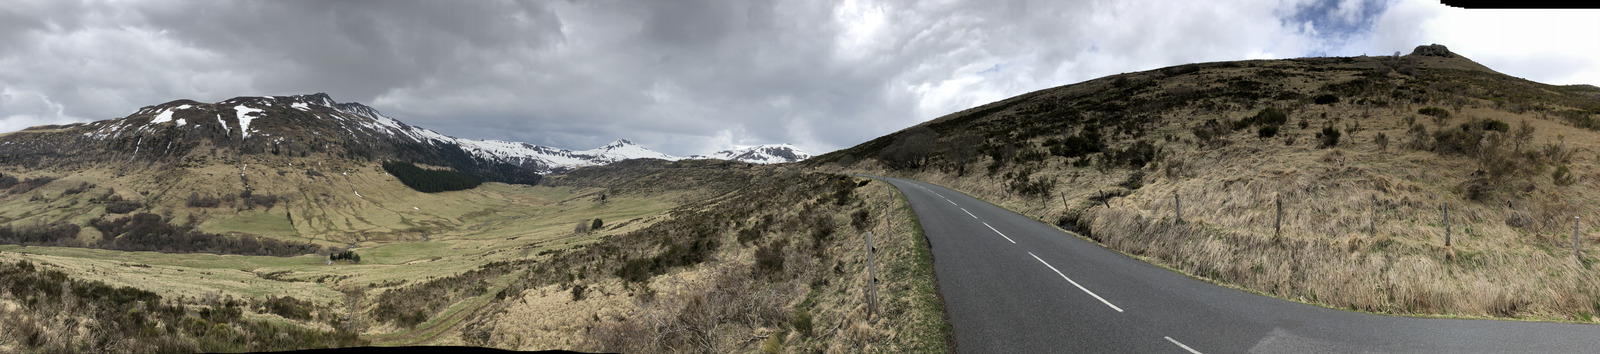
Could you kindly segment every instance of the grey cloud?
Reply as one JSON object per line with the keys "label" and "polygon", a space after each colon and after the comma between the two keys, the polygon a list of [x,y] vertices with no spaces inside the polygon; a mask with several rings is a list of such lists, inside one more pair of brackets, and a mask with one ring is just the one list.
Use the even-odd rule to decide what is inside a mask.
{"label": "grey cloud", "polygon": [[[6,2],[0,13],[0,131],[32,124],[95,120],[125,115],[141,106],[182,98],[213,101],[244,95],[326,92],[338,100],[366,102],[394,118],[455,136],[518,141],[576,149],[592,148],[621,137],[677,155],[701,154],[742,144],[790,142],[817,153],[844,148],[940,115],[1031,91],[1118,73],[1198,61],[1233,60],[1254,56],[1294,57],[1321,51],[1336,55],[1357,47],[1306,34],[1295,20],[1296,11],[1349,20],[1339,24],[1367,47],[1362,28],[1413,28],[1332,13],[1339,7],[1273,0],[1226,3],[1055,1],[956,2],[888,1],[683,1],[336,1],[332,2],[228,1],[154,3]],[[1373,3],[1356,12],[1369,19]]]}

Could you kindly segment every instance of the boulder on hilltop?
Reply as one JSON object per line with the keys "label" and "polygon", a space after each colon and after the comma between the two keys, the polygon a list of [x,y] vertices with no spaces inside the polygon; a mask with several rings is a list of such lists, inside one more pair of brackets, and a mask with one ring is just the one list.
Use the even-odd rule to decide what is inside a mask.
{"label": "boulder on hilltop", "polygon": [[1455,55],[1449,51],[1446,46],[1438,44],[1431,44],[1429,45],[1420,45],[1413,50],[1413,55],[1442,57],[1451,59]]}

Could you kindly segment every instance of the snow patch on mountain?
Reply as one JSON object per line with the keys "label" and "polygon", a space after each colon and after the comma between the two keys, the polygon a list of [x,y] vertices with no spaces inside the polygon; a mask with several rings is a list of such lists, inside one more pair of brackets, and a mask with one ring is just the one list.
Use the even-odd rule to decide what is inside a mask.
{"label": "snow patch on mountain", "polygon": [[760,164],[769,164],[799,162],[813,156],[790,144],[768,144],[722,151],[707,155],[695,155],[690,158],[720,159]]}
{"label": "snow patch on mountain", "polygon": [[[791,145],[784,144],[755,146],[717,152],[708,156],[698,155],[682,157],[654,151],[625,139],[617,140],[598,148],[578,151],[509,141],[456,138],[426,128],[411,126],[386,116],[374,108],[355,102],[337,102],[324,93],[306,95],[282,96],[242,96],[211,104],[182,100],[142,108],[137,112],[124,118],[88,123],[91,130],[82,134],[97,139],[116,139],[127,134],[144,134],[155,129],[163,129],[161,124],[174,121],[179,128],[187,125],[210,126],[209,121],[189,121],[174,117],[177,110],[194,109],[219,113],[228,109],[234,110],[241,139],[272,136],[282,142],[284,136],[277,125],[318,124],[304,119],[321,120],[327,128],[346,131],[351,139],[389,138],[441,147],[457,148],[477,159],[493,164],[509,164],[543,174],[558,172],[585,166],[603,165],[630,159],[650,158],[673,161],[689,158],[720,159],[763,164],[795,162],[812,156]],[[216,124],[220,126],[224,136],[232,137],[232,128],[223,116],[215,114]],[[266,126],[253,121],[281,113],[288,114]],[[280,112],[289,109],[300,111],[292,114]],[[311,135],[327,135],[313,129]]]}
{"label": "snow patch on mountain", "polygon": [[242,134],[244,138],[248,138],[251,131],[249,126],[252,120],[259,118],[250,116],[250,114],[255,113],[264,112],[264,109],[251,108],[241,104],[234,107]]}

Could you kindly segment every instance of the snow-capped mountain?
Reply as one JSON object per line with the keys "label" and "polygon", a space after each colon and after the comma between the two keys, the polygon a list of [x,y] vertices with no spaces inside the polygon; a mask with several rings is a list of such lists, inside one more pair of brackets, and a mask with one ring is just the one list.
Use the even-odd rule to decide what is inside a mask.
{"label": "snow-capped mountain", "polygon": [[810,158],[812,155],[805,152],[794,146],[787,144],[770,144],[738,149],[720,151],[706,156],[696,155],[691,158],[704,158],[730,160],[750,163],[765,164],[785,163],[796,162]]}
{"label": "snow-capped mountain", "polygon": [[[242,155],[263,154],[298,156],[315,153],[362,160],[398,159],[458,168],[494,181],[510,182],[538,180],[525,174],[548,174],[591,165],[602,165],[633,158],[683,159],[644,148],[625,139],[594,149],[576,151],[517,142],[456,138],[404,123],[381,114],[377,109],[354,102],[338,103],[324,93],[310,95],[238,97],[215,103],[180,100],[143,108],[126,117],[86,123],[34,127],[0,136],[0,163],[41,164],[65,164],[106,160],[137,161],[179,161],[231,153]],[[721,152],[693,158],[715,158],[757,163],[794,162],[809,156],[788,145],[773,145]]]}
{"label": "snow-capped mountain", "polygon": [[465,151],[482,158],[517,165],[536,165],[545,166],[539,173],[558,172],[584,166],[602,165],[633,158],[652,158],[675,161],[681,158],[650,150],[624,139],[616,141],[596,149],[576,151],[517,142],[494,140],[478,140],[447,137],[422,128],[412,127],[439,137],[430,137],[431,141],[457,144]]}

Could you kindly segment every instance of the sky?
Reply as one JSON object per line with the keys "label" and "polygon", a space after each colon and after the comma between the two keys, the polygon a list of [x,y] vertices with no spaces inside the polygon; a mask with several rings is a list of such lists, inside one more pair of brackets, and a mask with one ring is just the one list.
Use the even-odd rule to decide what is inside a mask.
{"label": "sky", "polygon": [[31,126],[122,118],[144,106],[180,99],[215,102],[238,96],[327,93],[340,102],[361,102],[403,122],[462,138],[506,140],[579,150],[624,138],[657,151],[683,156],[759,144],[789,143],[816,154],[844,148],[950,113],[1037,90],[1123,73],[1194,62],[1408,53],[1417,45],[1437,43],[1503,73],[1549,84],[1600,84],[1600,10],[1467,10],[1425,0],[1047,1],[719,1],[113,1],[9,0],[0,3],[0,133]]}

